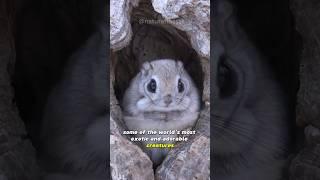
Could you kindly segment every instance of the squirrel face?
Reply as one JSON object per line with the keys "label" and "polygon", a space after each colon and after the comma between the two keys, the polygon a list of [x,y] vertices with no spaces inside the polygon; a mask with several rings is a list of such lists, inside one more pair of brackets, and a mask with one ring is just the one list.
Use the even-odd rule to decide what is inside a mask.
{"label": "squirrel face", "polygon": [[158,111],[162,112],[177,111],[183,111],[187,109],[191,103],[190,92],[191,79],[186,72],[183,67],[182,62],[178,61],[163,59],[144,63],[140,72],[138,78],[140,78],[139,91],[141,98],[137,102],[137,108],[141,111]]}

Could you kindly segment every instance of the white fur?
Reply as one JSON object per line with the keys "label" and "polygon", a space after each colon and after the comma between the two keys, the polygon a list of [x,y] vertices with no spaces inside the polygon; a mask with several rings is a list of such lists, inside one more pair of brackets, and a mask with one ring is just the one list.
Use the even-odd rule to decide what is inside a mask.
{"label": "white fur", "polygon": [[[143,64],[141,71],[132,81],[129,88],[125,92],[123,103],[124,115],[124,120],[129,130],[182,130],[193,126],[198,118],[200,102],[198,92],[190,77],[184,69],[181,62],[168,59],[152,61],[151,63],[147,62]],[[168,150],[162,149],[155,149],[147,150],[143,147],[149,154],[149,155],[155,164],[159,164],[168,152]],[[152,77],[157,82],[157,88],[156,93],[149,93],[146,86]],[[170,105],[166,106],[163,101],[163,97],[168,94],[171,94],[172,98],[172,102]],[[179,93],[177,87],[179,77],[182,80],[185,88],[183,93]],[[175,135],[160,136],[163,137],[175,137]],[[151,116],[147,116],[146,113],[151,113]],[[152,143],[148,141],[143,144]],[[156,136],[148,136],[152,138]]]}

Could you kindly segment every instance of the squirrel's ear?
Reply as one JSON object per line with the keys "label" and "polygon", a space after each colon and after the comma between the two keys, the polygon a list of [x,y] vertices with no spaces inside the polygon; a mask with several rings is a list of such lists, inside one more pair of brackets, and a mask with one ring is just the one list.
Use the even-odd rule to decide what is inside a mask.
{"label": "squirrel's ear", "polygon": [[183,63],[181,61],[177,61],[177,66],[179,69],[183,68]]}
{"label": "squirrel's ear", "polygon": [[142,68],[141,71],[143,75],[147,75],[149,70],[152,69],[153,69],[153,67],[151,63],[150,62],[146,62],[142,64]]}

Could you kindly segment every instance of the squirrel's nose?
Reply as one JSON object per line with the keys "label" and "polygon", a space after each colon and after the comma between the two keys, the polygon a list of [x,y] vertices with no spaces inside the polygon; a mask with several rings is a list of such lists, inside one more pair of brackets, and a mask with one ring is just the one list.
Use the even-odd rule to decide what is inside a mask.
{"label": "squirrel's nose", "polygon": [[164,98],[164,102],[166,105],[170,105],[168,104],[172,103],[172,98],[170,94],[168,96],[167,94]]}

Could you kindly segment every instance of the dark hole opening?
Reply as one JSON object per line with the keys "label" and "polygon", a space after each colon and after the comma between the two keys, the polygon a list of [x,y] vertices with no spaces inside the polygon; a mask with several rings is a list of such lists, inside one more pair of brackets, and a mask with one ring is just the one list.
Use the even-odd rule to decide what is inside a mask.
{"label": "dark hole opening", "polygon": [[117,59],[115,67],[115,83],[114,88],[117,99],[121,102],[125,91],[133,77],[140,71],[141,61],[150,61],[160,59],[170,59],[179,60],[183,62],[185,68],[191,76],[199,91],[200,96],[202,96],[203,84],[203,73],[200,59],[195,51],[191,48],[190,44],[184,44],[187,42],[187,38],[183,41],[168,32],[160,27],[149,25],[143,25],[141,26],[133,25],[134,28],[133,33],[133,38],[128,46],[124,48],[116,53]]}

